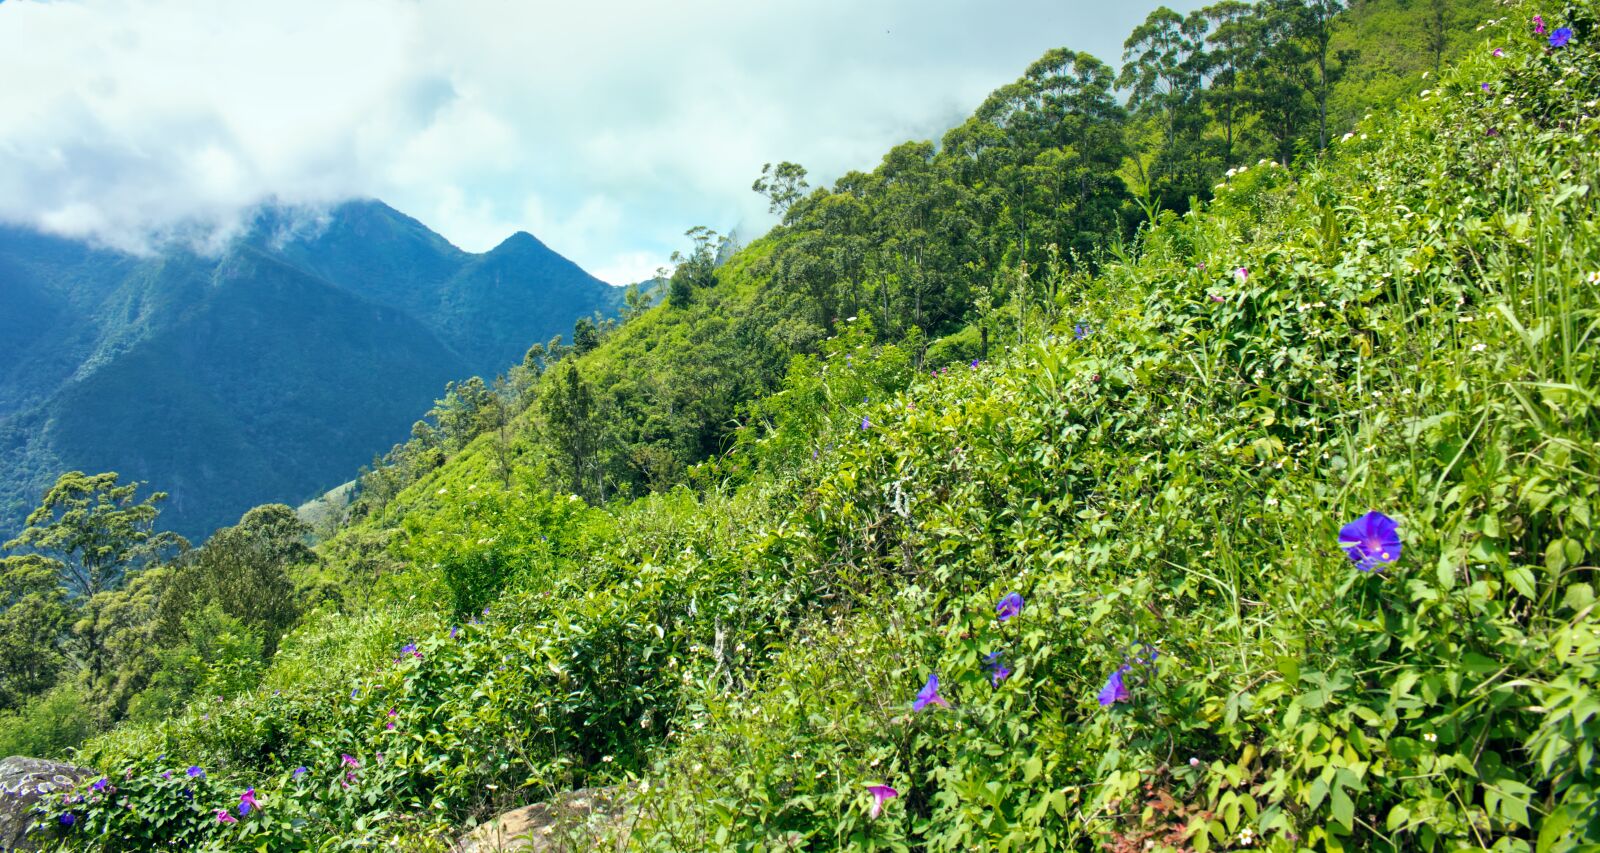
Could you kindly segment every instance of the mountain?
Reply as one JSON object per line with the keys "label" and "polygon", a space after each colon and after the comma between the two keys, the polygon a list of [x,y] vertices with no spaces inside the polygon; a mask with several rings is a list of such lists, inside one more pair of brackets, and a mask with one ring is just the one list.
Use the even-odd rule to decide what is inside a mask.
{"label": "mountain", "polygon": [[450,380],[498,373],[520,360],[531,343],[569,332],[576,317],[615,313],[622,295],[524,232],[513,235],[488,253],[465,253],[418,222],[375,200],[348,202],[320,215],[269,207],[218,257],[177,249],[142,258],[17,228],[0,228],[0,538],[9,537],[55,476],[65,470],[113,471],[171,493],[162,520],[180,533],[197,539],[263,501],[298,501],[325,489],[400,439]]}

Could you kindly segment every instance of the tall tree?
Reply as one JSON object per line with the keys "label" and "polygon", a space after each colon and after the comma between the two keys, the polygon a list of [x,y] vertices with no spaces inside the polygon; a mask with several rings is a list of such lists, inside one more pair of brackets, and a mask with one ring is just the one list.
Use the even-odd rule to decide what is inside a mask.
{"label": "tall tree", "polygon": [[112,472],[90,475],[75,470],[61,475],[26,521],[26,529],[0,548],[34,553],[54,560],[70,595],[85,599],[117,585],[127,572],[169,552],[188,548],[188,541],[174,533],[153,529],[159,510],[158,505],[169,496],[158,491],[138,500],[139,482],[118,486],[119,474]]}
{"label": "tall tree", "polygon": [[800,164],[784,161],[777,164],[767,163],[763,165],[761,174],[752,185],[752,190],[769,199],[769,212],[782,216],[800,199],[804,196],[809,186],[805,179],[807,172]]}

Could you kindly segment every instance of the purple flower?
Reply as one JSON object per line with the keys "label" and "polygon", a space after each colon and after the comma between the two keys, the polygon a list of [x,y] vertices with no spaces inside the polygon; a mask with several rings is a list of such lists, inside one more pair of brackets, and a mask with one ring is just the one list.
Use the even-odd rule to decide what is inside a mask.
{"label": "purple flower", "polygon": [[341,754],[341,761],[342,765],[352,768],[359,768],[359,762],[352,756],[348,754]]}
{"label": "purple flower", "polygon": [[950,704],[938,693],[939,687],[938,675],[935,673],[930,675],[925,685],[918,694],[913,704],[913,712],[920,712],[929,705],[936,704],[948,708]]}
{"label": "purple flower", "polygon": [[1125,685],[1123,677],[1130,667],[1124,665],[1115,670],[1107,680],[1105,685],[1098,695],[1098,701],[1101,706],[1108,707],[1115,703],[1129,701],[1130,695]]}
{"label": "purple flower", "polygon": [[1534,15],[1532,21],[1533,19],[1534,28],[1533,32],[1536,34],[1543,34],[1545,31],[1545,23],[1541,15]]}
{"label": "purple flower", "polygon": [[1247,268],[1241,266],[1234,271],[1234,275],[1239,284],[1244,285],[1247,281],[1249,276],[1249,272]]}
{"label": "purple flower", "polygon": [[76,821],[76,816],[71,812],[66,812],[60,815],[59,820],[60,824],[65,827],[70,827],[74,825]]}
{"label": "purple flower", "polygon": [[998,620],[1003,623],[1013,617],[1020,615],[1024,606],[1024,600],[1018,592],[1012,592],[1000,600],[995,607]]}
{"label": "purple flower", "polygon": [[1549,38],[1549,43],[1552,48],[1561,48],[1568,44],[1573,33],[1571,29],[1567,27],[1562,27],[1553,31]]}
{"label": "purple flower", "polygon": [[866,788],[875,798],[869,814],[871,819],[875,819],[880,816],[884,804],[887,800],[899,796],[899,792],[892,787],[885,785],[873,785]]}
{"label": "purple flower", "polygon": [[1001,652],[995,651],[986,656],[984,666],[991,676],[992,684],[996,687],[1013,673],[1004,663]]}
{"label": "purple flower", "polygon": [[218,810],[216,814],[216,818],[219,823],[228,824],[233,824],[237,823],[237,819],[232,816],[227,810]]}
{"label": "purple flower", "polygon": [[1074,325],[1074,336],[1076,340],[1083,340],[1091,335],[1092,331],[1086,324],[1079,323]]}
{"label": "purple flower", "polygon": [[300,766],[295,769],[292,774],[295,779],[299,779],[303,775],[308,772],[308,768],[304,766]]}
{"label": "purple flower", "polygon": [[1492,52],[1492,56],[1498,58],[1504,56],[1504,51],[1500,48],[1495,48]]}
{"label": "purple flower", "polygon": [[189,777],[194,778],[204,778],[205,774],[203,770],[198,766],[190,766],[186,772]]}
{"label": "purple flower", "polygon": [[1367,572],[1376,569],[1378,564],[1395,562],[1401,555],[1402,543],[1397,533],[1398,523],[1381,512],[1371,511],[1357,520],[1342,527],[1339,534],[1339,545],[1356,564],[1359,571]]}
{"label": "purple flower", "polygon": [[241,817],[248,815],[251,810],[260,807],[256,799],[254,789],[250,788],[245,791],[241,796],[238,811]]}
{"label": "purple flower", "polygon": [[980,360],[978,359],[973,359],[969,365],[970,368],[975,370],[979,366]]}
{"label": "purple flower", "polygon": [[415,643],[409,643],[401,648],[402,655],[410,655],[416,653],[417,647]]}
{"label": "purple flower", "polygon": [[102,778],[92,784],[92,789],[98,792],[104,792],[109,786],[109,780],[103,776]]}
{"label": "purple flower", "polygon": [[1484,82],[1480,84],[1481,90],[1487,93],[1491,90],[1490,83]]}
{"label": "purple flower", "polygon": [[867,416],[863,416],[861,423],[861,430],[867,430],[871,428],[871,422]]}
{"label": "purple flower", "polygon": [[451,639],[455,639],[458,635],[459,630],[457,626],[452,626],[449,631],[449,635]]}
{"label": "purple flower", "polygon": [[166,779],[171,779],[171,771],[165,771],[161,774],[161,778]]}
{"label": "purple flower", "polygon": [[359,688],[353,688],[349,697],[353,700],[358,699],[359,695]]}

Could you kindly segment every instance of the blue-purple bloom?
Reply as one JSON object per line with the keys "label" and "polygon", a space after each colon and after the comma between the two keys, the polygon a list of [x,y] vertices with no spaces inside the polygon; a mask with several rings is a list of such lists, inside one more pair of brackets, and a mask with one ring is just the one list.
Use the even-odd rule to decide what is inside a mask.
{"label": "blue-purple bloom", "polygon": [[1076,340],[1082,340],[1088,337],[1092,334],[1092,330],[1085,324],[1079,323],[1074,325],[1074,335]]}
{"label": "blue-purple bloom", "polygon": [[996,687],[1013,673],[1005,666],[1001,652],[995,651],[986,656],[984,666],[991,676],[992,684]]}
{"label": "blue-purple bloom", "polygon": [[296,780],[308,772],[308,768],[304,766],[300,766],[295,769],[292,775]]}
{"label": "blue-purple bloom", "polygon": [[884,803],[889,799],[899,796],[898,790],[886,785],[873,785],[866,788],[873,795],[875,799],[870,811],[870,818],[875,819],[880,815]]}
{"label": "blue-purple bloom", "polygon": [[1402,544],[1397,532],[1398,522],[1378,511],[1370,511],[1359,519],[1342,527],[1339,534],[1339,545],[1355,563],[1359,571],[1368,572],[1378,568],[1379,564],[1392,563],[1401,556]]}
{"label": "blue-purple bloom", "polygon": [[1570,40],[1573,34],[1572,30],[1568,27],[1560,27],[1551,33],[1549,40],[1550,46],[1554,48],[1560,48],[1565,46]]}
{"label": "blue-purple bloom", "polygon": [[453,639],[457,638],[459,629],[458,626],[451,626],[449,633],[450,638]]}
{"label": "blue-purple bloom", "polygon": [[247,816],[252,809],[260,807],[256,799],[254,788],[249,788],[241,796],[238,810],[240,817]]}
{"label": "blue-purple bloom", "polygon": [[190,766],[186,771],[188,776],[192,778],[204,778],[205,774],[202,768],[198,766]]}
{"label": "blue-purple bloom", "polygon": [[997,619],[1003,623],[1013,617],[1020,615],[1024,606],[1024,599],[1018,592],[1012,592],[1000,600],[996,606]]}
{"label": "blue-purple bloom", "polygon": [[109,785],[109,780],[103,777],[92,784],[92,789],[98,792],[104,792]]}
{"label": "blue-purple bloom", "polygon": [[1097,697],[1100,705],[1104,707],[1108,707],[1115,703],[1129,701],[1130,695],[1124,683],[1124,674],[1130,669],[1126,664],[1114,671]]}
{"label": "blue-purple bloom", "polygon": [[938,693],[939,687],[938,675],[935,673],[930,675],[925,685],[918,694],[913,704],[913,711],[920,712],[929,705],[936,704],[948,708],[950,704]]}
{"label": "blue-purple bloom", "polygon": [[863,416],[861,423],[861,430],[867,430],[871,428],[871,422],[867,416]]}
{"label": "blue-purple bloom", "polygon": [[970,362],[969,367],[975,370],[979,366],[980,360],[975,358]]}
{"label": "blue-purple bloom", "polygon": [[71,811],[60,814],[59,821],[62,826],[69,827],[73,826],[76,821],[76,817]]}

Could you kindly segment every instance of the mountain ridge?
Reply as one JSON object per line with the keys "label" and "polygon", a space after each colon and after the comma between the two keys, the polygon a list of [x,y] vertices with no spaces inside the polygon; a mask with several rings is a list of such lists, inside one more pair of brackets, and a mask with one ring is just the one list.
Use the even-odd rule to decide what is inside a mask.
{"label": "mountain ridge", "polygon": [[527,232],[516,232],[487,253],[466,253],[415,219],[373,198],[345,202],[316,214],[272,205],[258,210],[247,230],[214,256],[177,246],[143,258],[13,226],[0,226],[0,457],[0,537],[10,536],[54,476],[67,470],[114,470],[172,495],[162,519],[179,532],[202,537],[257,503],[302,500],[327,488],[401,438],[450,380],[494,375],[518,363],[530,344],[568,333],[578,317],[615,314],[623,291],[601,282]]}

